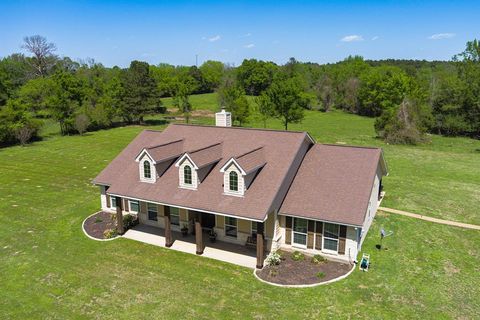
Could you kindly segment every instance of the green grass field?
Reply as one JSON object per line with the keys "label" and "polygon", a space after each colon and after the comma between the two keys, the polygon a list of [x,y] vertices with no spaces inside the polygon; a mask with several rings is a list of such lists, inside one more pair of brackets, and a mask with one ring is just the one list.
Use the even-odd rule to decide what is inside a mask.
{"label": "green grass field", "polygon": [[[103,243],[88,239],[81,230],[81,221],[100,207],[98,189],[91,185],[91,180],[103,168],[145,127],[134,126],[98,131],[81,136],[59,137],[51,126],[45,140],[28,146],[0,149],[0,216],[3,222],[0,228],[0,319],[68,319],[72,318],[115,319],[155,318],[166,319],[253,318],[257,319],[338,318],[390,319],[398,318],[449,319],[474,319],[480,317],[480,248],[480,232],[435,224],[394,215],[378,214],[362,250],[372,255],[372,267],[369,273],[355,272],[345,280],[329,285],[306,289],[286,289],[269,286],[255,280],[250,270],[220,262],[123,239]],[[302,124],[293,125],[292,129],[309,131],[319,142],[383,146],[391,174],[385,179],[386,197],[384,205],[439,217],[480,224],[478,210],[480,182],[480,142],[468,139],[432,136],[432,143],[416,147],[385,145],[374,137],[371,119],[335,112],[325,114],[311,111]],[[384,244],[388,249],[380,252],[376,248],[380,227],[395,232]],[[272,120],[267,124],[271,128],[281,128],[280,122]],[[201,118],[198,122],[213,123],[213,118]],[[249,125],[261,126],[253,120]]]}

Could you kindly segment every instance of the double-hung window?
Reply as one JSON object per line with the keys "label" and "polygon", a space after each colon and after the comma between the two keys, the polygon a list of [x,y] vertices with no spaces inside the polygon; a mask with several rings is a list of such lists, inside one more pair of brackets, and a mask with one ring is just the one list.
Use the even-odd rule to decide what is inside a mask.
{"label": "double-hung window", "polygon": [[187,185],[192,185],[192,170],[190,166],[188,165],[187,164],[184,168],[184,184]]}
{"label": "double-hung window", "polygon": [[251,232],[252,236],[256,236],[258,228],[257,226],[257,222],[253,221],[251,223]]}
{"label": "double-hung window", "polygon": [[235,218],[229,217],[225,217],[225,235],[228,236],[237,238],[237,219]]}
{"label": "double-hung window", "polygon": [[324,223],[324,230],[323,249],[326,250],[331,251],[338,252],[339,232],[339,225],[335,224],[328,223]]}
{"label": "double-hung window", "polygon": [[148,215],[148,219],[153,221],[157,221],[157,216],[158,208],[156,204],[148,203],[147,208]]}
{"label": "double-hung window", "polygon": [[111,208],[116,208],[117,204],[116,203],[116,197],[112,196],[110,196]]}
{"label": "double-hung window", "polygon": [[299,246],[306,247],[307,243],[307,234],[308,220],[305,219],[295,218],[293,220],[293,244]]}
{"label": "double-hung window", "polygon": [[179,212],[179,208],[175,207],[170,207],[170,220],[172,225],[180,226]]}
{"label": "double-hung window", "polygon": [[139,210],[139,202],[134,200],[129,200],[129,205],[131,213],[132,212],[138,212]]}
{"label": "double-hung window", "polygon": [[150,179],[151,177],[151,169],[150,162],[148,161],[144,161],[143,166],[144,166],[143,171],[144,169],[144,176],[146,179]]}
{"label": "double-hung window", "polygon": [[232,191],[237,192],[238,190],[238,175],[235,171],[231,171],[229,174],[229,190]]}

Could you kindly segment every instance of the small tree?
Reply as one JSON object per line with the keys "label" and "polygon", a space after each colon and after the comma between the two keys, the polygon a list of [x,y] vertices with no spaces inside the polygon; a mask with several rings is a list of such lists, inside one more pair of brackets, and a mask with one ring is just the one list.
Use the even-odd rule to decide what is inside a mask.
{"label": "small tree", "polygon": [[274,113],[273,107],[268,97],[264,92],[263,94],[255,98],[255,100],[257,107],[257,113],[259,116],[260,121],[263,123],[263,127],[266,128],[267,126],[267,120],[272,117],[273,117]]}
{"label": "small tree", "polygon": [[415,144],[426,141],[425,134],[427,130],[431,125],[432,121],[431,113],[427,106],[422,106],[411,100],[406,99],[396,108],[385,110],[381,117],[377,118],[375,122],[375,129],[378,135],[384,139],[387,142],[395,144]]}
{"label": "small tree", "polygon": [[23,124],[15,130],[15,136],[22,146],[25,146],[30,140],[33,136],[33,134],[38,130],[32,126],[28,124]]}
{"label": "small tree", "polygon": [[241,86],[237,82],[235,78],[230,74],[223,79],[220,87],[218,91],[218,98],[219,106],[224,107],[232,113],[232,121],[237,123],[241,126],[248,118],[250,114],[250,108],[249,103],[245,95],[245,92]]}
{"label": "small tree", "polygon": [[266,91],[266,95],[272,108],[274,115],[281,120],[284,126],[285,130],[288,130],[288,123],[297,123],[302,121],[304,117],[304,111],[303,107],[308,105],[303,94],[304,93],[302,89],[295,80],[295,78],[290,78],[288,79],[281,79],[274,81],[270,88]]}
{"label": "small tree", "polygon": [[83,114],[79,114],[75,117],[74,126],[77,131],[78,131],[80,135],[82,135],[86,132],[88,127],[90,123],[90,120],[87,115]]}

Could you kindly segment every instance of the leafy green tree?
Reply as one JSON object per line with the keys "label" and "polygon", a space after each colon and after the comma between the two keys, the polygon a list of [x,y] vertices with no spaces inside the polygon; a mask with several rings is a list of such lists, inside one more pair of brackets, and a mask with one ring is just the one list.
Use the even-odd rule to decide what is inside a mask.
{"label": "leafy green tree", "polygon": [[161,108],[160,94],[156,83],[150,71],[148,63],[137,61],[132,61],[129,68],[122,73],[122,82],[124,90],[123,102],[119,110],[121,116],[127,123],[138,122],[142,122],[145,115],[159,112]]}
{"label": "leafy green tree", "polygon": [[52,90],[47,100],[47,104],[54,119],[58,121],[60,125],[61,132],[63,135],[75,132],[74,121],[75,113],[80,107],[84,98],[84,91],[83,82],[72,73],[67,71],[57,71],[52,77]]}
{"label": "leafy green tree", "polygon": [[7,145],[19,142],[23,145],[38,137],[38,132],[41,126],[40,122],[32,117],[31,113],[27,112],[17,100],[9,100],[6,106],[0,107],[0,145]]}
{"label": "leafy green tree", "polygon": [[208,60],[201,65],[199,69],[202,74],[205,84],[205,90],[208,92],[212,92],[219,87],[222,77],[224,73],[225,67],[223,63],[219,61]]}
{"label": "leafy green tree", "polygon": [[279,79],[274,81],[265,93],[265,97],[268,98],[268,103],[272,106],[273,114],[282,121],[285,130],[288,130],[288,123],[297,123],[302,121],[304,117],[304,108],[308,103],[305,98],[303,88],[298,83],[295,78],[289,78],[287,79]]}
{"label": "leafy green tree", "polygon": [[51,96],[54,84],[51,78],[36,78],[29,81],[19,89],[18,94],[18,99],[26,109],[38,115],[43,112],[48,112],[48,105],[47,103],[50,96]]}
{"label": "leafy green tree", "polygon": [[237,124],[241,126],[246,122],[250,114],[250,108],[249,103],[246,97],[243,89],[236,81],[233,74],[230,74],[223,79],[220,87],[218,91],[218,97],[219,105],[232,113],[232,121]]}
{"label": "leafy green tree", "polygon": [[183,114],[187,124],[188,123],[189,123],[190,116],[191,114],[192,108],[191,104],[189,100],[189,96],[191,92],[191,90],[189,87],[189,83],[185,83],[177,81],[173,99],[173,105],[178,108],[181,113]]}
{"label": "leafy green tree", "polygon": [[361,86],[359,92],[359,112],[361,115],[374,116],[380,116],[384,110],[391,109],[399,105],[408,96],[414,96],[415,86],[412,80],[400,68],[385,66],[373,68],[361,76]]}
{"label": "leafy green tree", "polygon": [[269,99],[269,97],[265,94],[267,93],[263,93],[259,96],[255,97],[256,109],[259,120],[263,123],[263,127],[266,128],[267,126],[267,120],[273,117],[274,115],[274,109],[272,104]]}
{"label": "leafy green tree", "polygon": [[0,60],[0,106],[5,105],[8,99],[14,97],[21,86],[25,84],[29,79],[29,73],[30,67],[27,62],[27,59],[21,54],[13,54]]}
{"label": "leafy green tree", "polygon": [[273,80],[277,67],[273,62],[269,62],[259,61],[255,59],[245,59],[242,63],[236,70],[239,83],[243,88],[247,94],[252,95],[258,95],[269,87]]}

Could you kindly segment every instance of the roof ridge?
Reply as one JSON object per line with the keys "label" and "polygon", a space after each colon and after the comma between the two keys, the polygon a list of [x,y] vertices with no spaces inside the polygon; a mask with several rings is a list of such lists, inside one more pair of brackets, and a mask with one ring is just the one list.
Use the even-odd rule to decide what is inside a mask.
{"label": "roof ridge", "polygon": [[182,141],[186,140],[183,138],[181,139],[179,139],[165,143],[164,143],[157,145],[146,147],[146,149],[151,149],[160,147],[168,145]]}
{"label": "roof ridge", "polygon": [[227,127],[212,125],[187,124],[183,123],[172,123],[169,125],[180,126],[201,127],[211,128],[228,129],[244,130],[265,131],[270,132],[291,133],[299,133],[308,134],[308,131],[288,130],[274,129],[266,128],[262,128],[242,127]]}
{"label": "roof ridge", "polygon": [[254,152],[264,148],[264,146],[260,146],[258,147],[253,149],[238,156],[237,156],[233,158],[238,159]]}
{"label": "roof ridge", "polygon": [[368,149],[379,150],[383,150],[383,148],[379,147],[360,146],[352,145],[348,145],[328,143],[317,143],[314,145],[321,145],[339,147],[346,147],[353,148]]}
{"label": "roof ridge", "polygon": [[223,144],[223,141],[219,142],[212,144],[208,146],[202,147],[203,148],[196,149],[192,151],[186,151],[186,153],[192,154],[209,148],[213,147],[217,145]]}

